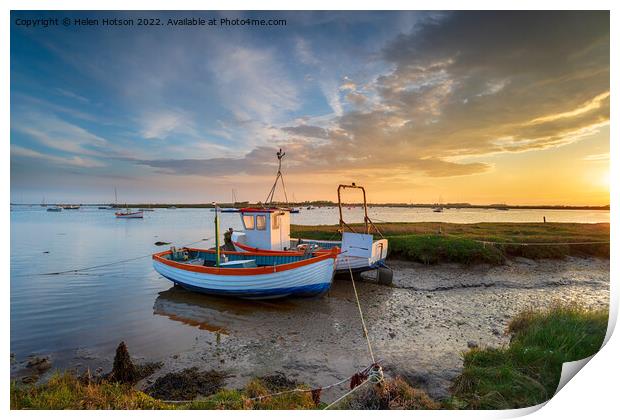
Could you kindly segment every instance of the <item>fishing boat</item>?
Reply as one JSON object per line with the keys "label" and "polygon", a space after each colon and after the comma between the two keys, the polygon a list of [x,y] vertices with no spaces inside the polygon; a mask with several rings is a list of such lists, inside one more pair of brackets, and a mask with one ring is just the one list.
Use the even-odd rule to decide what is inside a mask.
{"label": "fishing boat", "polygon": [[49,207],[45,210],[48,212],[60,212],[62,211],[62,207],[56,206],[52,207]]}
{"label": "fishing boat", "polygon": [[157,272],[175,284],[190,290],[208,294],[224,295],[248,298],[278,298],[288,296],[309,296],[322,294],[330,289],[334,272],[334,261],[339,251],[336,247],[331,252],[313,253],[295,252],[297,253],[283,252],[278,253],[221,251],[219,265],[217,250],[184,248],[179,250],[172,249],[153,255],[153,266]]}
{"label": "fishing boat", "polygon": [[[243,230],[233,232],[232,239],[235,250],[249,252],[298,252],[299,250],[323,252],[338,248],[342,251],[338,256],[336,262],[336,273],[360,272],[378,269],[379,280],[387,283],[391,282],[392,275],[391,270],[385,266],[388,248],[388,240],[383,238],[375,240],[371,232],[371,228],[382,237],[380,232],[368,216],[365,189],[354,184],[348,185],[339,185],[337,191],[340,220],[339,225],[341,240],[328,241],[308,239],[290,239],[290,210],[286,208],[265,207],[261,208],[244,208],[240,210]],[[357,232],[343,220],[343,213],[341,192],[346,189],[357,189],[363,192],[364,224],[364,232]],[[276,184],[281,175],[281,160],[284,155],[281,151],[277,155],[279,163],[276,181],[264,203],[271,203]]]}
{"label": "fishing boat", "polygon": [[339,252],[338,247],[326,252],[243,252],[222,250],[219,245],[219,213],[216,207],[215,223],[216,227],[216,249],[172,248],[167,251],[153,254],[153,267],[157,272],[177,285],[196,292],[254,299],[269,299],[290,296],[311,296],[323,294],[331,287],[334,273],[335,260]]}

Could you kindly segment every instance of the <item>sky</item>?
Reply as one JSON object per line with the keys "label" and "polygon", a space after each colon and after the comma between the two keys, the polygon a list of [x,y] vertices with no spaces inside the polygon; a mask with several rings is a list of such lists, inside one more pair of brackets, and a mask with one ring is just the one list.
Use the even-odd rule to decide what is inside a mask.
{"label": "sky", "polygon": [[[284,148],[283,173],[289,200],[336,200],[337,184],[355,182],[366,187],[370,202],[604,205],[609,203],[609,169],[610,49],[608,12],[186,12],[11,12],[11,202],[113,202],[115,187],[121,202],[209,203],[230,201],[233,188],[239,201],[265,200],[277,172],[276,150]],[[163,26],[73,26],[25,27],[17,21],[44,17],[71,18],[158,18]],[[286,26],[168,26],[167,21],[184,17],[286,19]],[[284,199],[281,189],[275,198]]]}

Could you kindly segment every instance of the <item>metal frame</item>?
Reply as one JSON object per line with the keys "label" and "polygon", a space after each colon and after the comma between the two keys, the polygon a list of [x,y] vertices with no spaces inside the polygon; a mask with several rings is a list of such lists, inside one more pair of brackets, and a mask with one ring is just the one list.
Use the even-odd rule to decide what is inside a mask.
{"label": "metal frame", "polygon": [[339,218],[339,232],[342,233],[344,232],[344,227],[347,227],[351,232],[356,233],[355,230],[344,221],[343,216],[342,208],[341,191],[347,189],[361,189],[363,194],[364,216],[364,234],[370,234],[371,227],[375,229],[377,233],[383,237],[383,235],[368,216],[367,202],[366,197],[366,193],[364,187],[358,186],[354,183],[348,185],[344,184],[340,184],[337,191],[338,196]]}

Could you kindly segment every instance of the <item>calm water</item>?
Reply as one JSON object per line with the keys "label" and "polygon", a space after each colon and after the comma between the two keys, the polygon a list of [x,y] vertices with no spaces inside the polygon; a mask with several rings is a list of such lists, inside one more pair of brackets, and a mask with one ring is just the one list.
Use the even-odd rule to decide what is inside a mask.
{"label": "calm water", "polygon": [[[148,257],[129,262],[78,273],[47,276],[37,274],[97,265],[134,257],[145,256],[167,248],[154,246],[155,241],[171,242],[176,245],[185,245],[206,238],[210,239],[197,246],[213,246],[213,213],[207,209],[160,209],[146,213],[143,220],[117,220],[112,211],[89,208],[51,213],[40,207],[13,206],[11,210],[11,350],[19,361],[31,354],[53,354],[57,366],[84,354],[94,358],[111,355],[115,346],[122,340],[129,341],[132,352],[143,357],[158,358],[189,348],[198,334],[210,334],[209,328],[201,328],[157,311],[172,284],[155,273]],[[551,222],[578,222],[582,223],[609,222],[609,211],[489,210],[447,210],[442,213],[434,213],[429,209],[372,208],[369,216],[376,221],[440,221],[469,223],[487,221],[540,222],[544,216]],[[334,224],[338,222],[337,209],[321,208],[292,215],[292,222],[300,224]],[[222,214],[221,228],[241,228],[239,214]],[[347,210],[345,218],[353,222],[362,220],[362,209]],[[238,305],[259,305],[249,302],[243,302]]]}

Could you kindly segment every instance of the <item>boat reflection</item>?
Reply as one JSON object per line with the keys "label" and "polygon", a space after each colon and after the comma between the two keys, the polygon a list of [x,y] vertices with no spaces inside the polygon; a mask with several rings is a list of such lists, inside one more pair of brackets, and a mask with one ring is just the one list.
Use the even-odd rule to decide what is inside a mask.
{"label": "boat reflection", "polygon": [[278,300],[263,301],[245,300],[200,294],[189,291],[175,285],[166,291],[160,292],[154,304],[153,311],[155,315],[165,316],[172,320],[181,322],[188,325],[197,327],[202,330],[227,334],[231,328],[251,328],[254,324],[253,319],[257,316],[273,313],[294,311],[299,301],[282,299]]}

